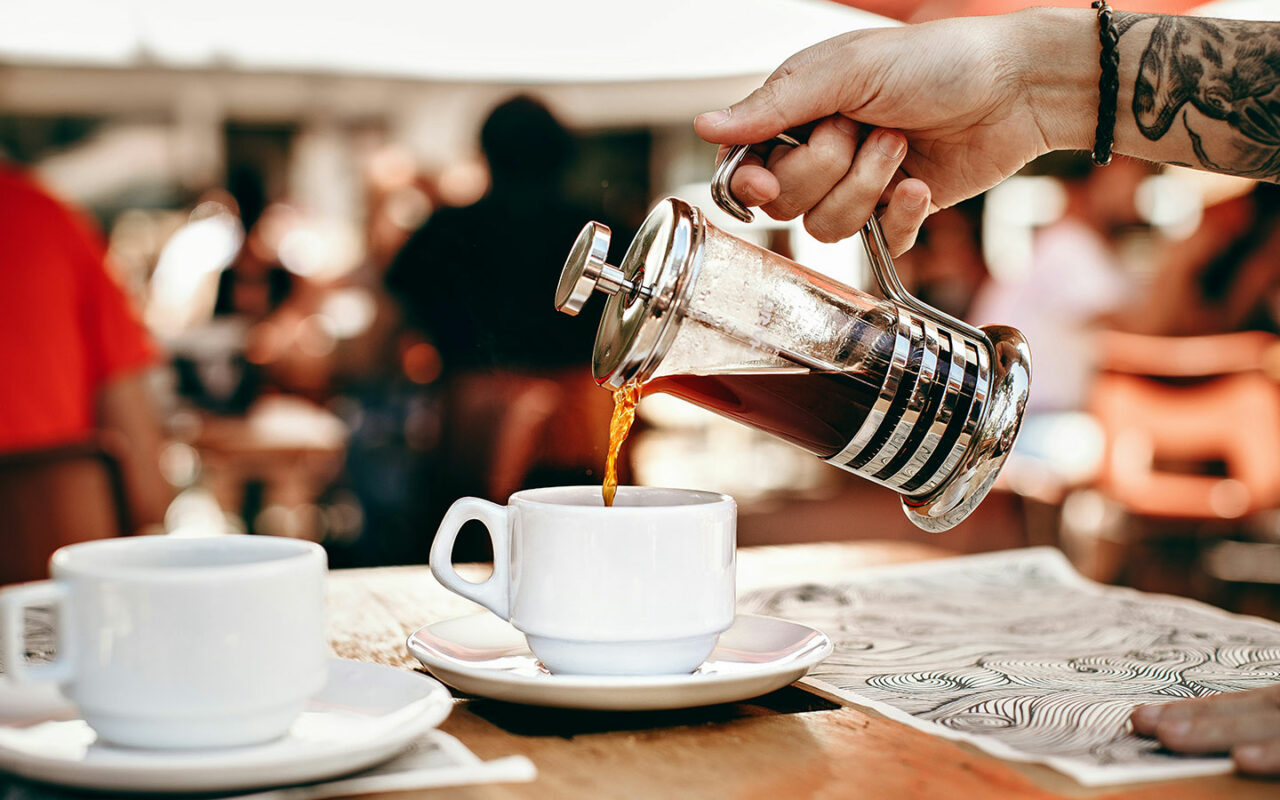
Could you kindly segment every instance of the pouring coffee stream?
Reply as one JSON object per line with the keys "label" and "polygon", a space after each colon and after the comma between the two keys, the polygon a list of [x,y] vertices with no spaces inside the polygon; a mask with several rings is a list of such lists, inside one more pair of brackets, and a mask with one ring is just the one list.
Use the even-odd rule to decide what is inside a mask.
{"label": "pouring coffee stream", "polygon": [[[962,521],[987,494],[1013,444],[1025,405],[1030,375],[1030,356],[1021,333],[1004,325],[974,328],[918,301],[900,285],[876,218],[869,220],[862,233],[865,249],[885,299],[870,296],[716,228],[694,206],[669,197],[654,207],[617,267],[608,264],[609,229],[596,222],[587,223],[574,245],[557,286],[556,308],[575,315],[595,290],[609,295],[595,342],[592,371],[599,384],[615,391],[628,383],[644,384],[646,392],[664,391],[796,444],[829,462],[899,492],[908,518],[925,530],[943,531]],[[752,214],[729,193],[729,180],[748,148],[731,149],[713,177],[712,194],[719,206],[747,222]]]}
{"label": "pouring coffee stream", "polygon": [[632,380],[613,392],[614,406],[610,423],[608,449],[604,477],[602,483],[602,496],[605,507],[612,507],[616,495],[618,484],[618,472],[617,467],[619,454],[633,424],[637,408],[643,389],[642,384]]}

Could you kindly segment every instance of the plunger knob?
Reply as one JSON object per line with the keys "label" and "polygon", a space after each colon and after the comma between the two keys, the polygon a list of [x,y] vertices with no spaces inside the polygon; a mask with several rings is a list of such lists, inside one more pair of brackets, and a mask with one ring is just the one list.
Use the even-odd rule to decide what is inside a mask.
{"label": "plunger knob", "polygon": [[643,295],[648,293],[626,278],[622,270],[606,263],[611,234],[609,227],[601,223],[593,221],[587,223],[579,234],[565,263],[556,291],[555,303],[557,310],[570,315],[577,315],[594,290],[613,295],[624,290],[629,293],[638,292]]}

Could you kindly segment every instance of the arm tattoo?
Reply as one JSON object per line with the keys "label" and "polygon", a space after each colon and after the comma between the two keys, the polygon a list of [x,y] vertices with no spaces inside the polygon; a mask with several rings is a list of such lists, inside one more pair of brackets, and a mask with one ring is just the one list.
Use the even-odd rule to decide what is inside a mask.
{"label": "arm tattoo", "polygon": [[[1219,172],[1270,180],[1280,179],[1280,25],[1172,16],[1159,17],[1142,54],[1134,89],[1133,112],[1139,131],[1152,142],[1163,138],[1177,122],[1187,132],[1193,150],[1202,167]],[[1137,14],[1117,15],[1116,22],[1121,36],[1149,16]],[[1214,121],[1224,122],[1231,129],[1228,135],[1213,131]]]}

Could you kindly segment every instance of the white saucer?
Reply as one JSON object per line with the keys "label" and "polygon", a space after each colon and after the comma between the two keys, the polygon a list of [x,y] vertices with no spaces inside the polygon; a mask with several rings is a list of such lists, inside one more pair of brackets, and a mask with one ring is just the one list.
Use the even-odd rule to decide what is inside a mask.
{"label": "white saucer", "polygon": [[58,713],[47,710],[41,715],[17,721],[0,708],[0,769],[25,778],[71,787],[134,792],[220,792],[319,781],[366,768],[398,754],[418,736],[439,724],[449,713],[453,701],[447,689],[438,682],[414,672],[378,665],[335,659],[330,662],[330,679],[284,738],[262,745],[224,749],[159,751],[119,747],[95,742],[96,733],[70,708]]}
{"label": "white saucer", "polygon": [[408,638],[408,650],[438,678],[464,692],[510,702],[567,708],[605,710],[651,710],[681,708],[737,701],[764,694],[792,683],[832,652],[831,640],[818,630],[794,622],[753,615],[739,615],[731,628],[720,636],[718,644],[705,663],[691,674],[647,676],[605,676],[557,675],[549,673],[532,655],[522,634],[492,614],[484,613],[430,624]]}

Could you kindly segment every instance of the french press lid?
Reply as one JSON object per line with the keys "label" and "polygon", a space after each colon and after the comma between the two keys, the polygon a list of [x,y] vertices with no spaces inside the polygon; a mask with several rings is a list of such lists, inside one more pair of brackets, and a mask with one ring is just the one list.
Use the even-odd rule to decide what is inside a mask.
{"label": "french press lid", "polygon": [[607,225],[590,221],[580,233],[563,268],[555,298],[556,309],[575,316],[595,290],[609,295],[595,342],[592,361],[594,378],[602,385],[615,390],[631,379],[647,380],[665,355],[675,335],[687,289],[696,279],[701,260],[701,246],[704,228],[701,211],[678,198],[666,198],[651,211],[625,254],[619,268],[606,263],[611,233]]}

